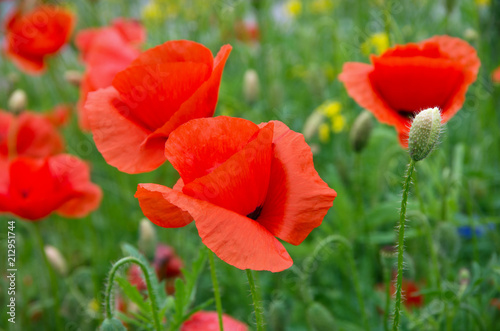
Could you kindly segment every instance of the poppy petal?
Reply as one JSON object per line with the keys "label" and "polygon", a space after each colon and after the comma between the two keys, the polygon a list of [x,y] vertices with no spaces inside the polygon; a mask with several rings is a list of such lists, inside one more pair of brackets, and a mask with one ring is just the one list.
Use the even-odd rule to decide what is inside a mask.
{"label": "poppy petal", "polygon": [[274,126],[274,156],[272,162],[268,194],[260,216],[257,221],[274,235],[279,238],[294,245],[299,245],[309,234],[312,230],[320,225],[328,210],[332,207],[336,194],[319,176],[314,167],[312,153],[310,148],[305,141],[303,135],[290,130],[285,124],[273,120]]}
{"label": "poppy petal", "polygon": [[[89,122],[97,148],[103,156],[106,162],[123,172],[130,173],[137,173],[151,171],[155,169],[165,161],[165,157],[163,152],[165,140],[158,139],[150,144],[156,144],[149,149],[142,145],[147,139],[150,132],[131,121],[127,116],[129,111],[127,107],[121,108],[116,108],[123,106],[116,102],[119,98],[119,94],[112,86],[89,94],[85,107],[88,115]],[[134,158],[134,162],[129,161]]]}
{"label": "poppy petal", "polygon": [[368,64],[353,62],[349,62],[344,64],[342,71],[338,78],[342,82],[343,82],[349,96],[353,98],[360,106],[369,110],[373,113],[380,122],[392,125],[399,125],[404,124],[397,112],[390,107],[376,92],[373,88],[369,78],[370,73],[373,71],[373,66]]}
{"label": "poppy petal", "polygon": [[[219,330],[219,326],[218,313],[216,312],[199,311],[194,314],[186,321],[182,325],[180,331],[198,331],[202,330],[207,331],[215,331]],[[223,322],[223,327],[225,331],[248,331],[248,327],[243,323],[229,316],[230,315],[223,314],[222,320]]]}
{"label": "poppy petal", "polygon": [[[187,184],[183,188],[183,193],[201,200],[208,201],[218,206],[235,212],[241,215],[249,215],[257,210],[257,214],[253,215],[254,219],[258,217],[266,196],[269,184],[272,151],[273,123],[269,123],[258,132],[253,140],[252,140],[239,151],[233,155],[226,161],[211,172],[205,176],[198,178]],[[199,122],[213,122],[213,119],[204,119]]]}
{"label": "poppy petal", "polygon": [[197,178],[203,177],[220,165],[245,146],[253,135],[259,131],[258,126],[250,121],[243,119],[220,116],[210,119],[194,119],[182,125],[171,133],[165,145],[165,156],[172,165],[179,173],[184,183],[188,184]]}
{"label": "poppy petal", "polygon": [[[294,263],[283,246],[273,235],[257,222],[234,212],[214,205],[209,202],[196,199],[166,187],[161,187],[162,197],[157,197],[163,199],[189,213],[195,220],[196,226],[203,243],[225,262],[241,269],[264,270],[278,272],[288,268]],[[145,185],[151,188],[151,184],[139,184],[139,189]],[[162,200],[154,200],[158,204]],[[154,188],[159,191],[158,185]]]}
{"label": "poppy petal", "polygon": [[154,135],[168,136],[174,129],[194,118],[199,118],[210,117],[214,114],[218,98],[219,88],[224,67],[232,48],[230,45],[224,45],[219,52],[214,60],[214,68],[210,78],[201,85],[198,89],[188,100],[183,103],[179,109],[170,119],[165,125],[157,130]]}
{"label": "poppy petal", "polygon": [[[193,221],[193,218],[189,214],[167,200],[164,196],[169,194],[170,190],[164,186],[155,184],[139,184],[135,196],[138,200],[141,208],[145,216],[155,224],[162,227],[169,228],[173,228],[184,227]],[[175,188],[174,191],[178,191]]]}
{"label": "poppy petal", "polygon": [[202,44],[187,40],[173,40],[157,46],[143,53],[131,64],[132,66],[151,65],[172,62],[185,62],[205,64],[209,67],[211,72],[214,64],[214,60],[211,51]]}

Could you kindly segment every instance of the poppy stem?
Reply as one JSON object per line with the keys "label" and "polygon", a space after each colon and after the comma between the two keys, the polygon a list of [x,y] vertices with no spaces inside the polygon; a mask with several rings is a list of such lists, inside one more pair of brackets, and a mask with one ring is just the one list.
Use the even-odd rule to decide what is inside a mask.
{"label": "poppy stem", "polygon": [[57,330],[63,330],[60,317],[60,313],[61,313],[60,309],[59,290],[57,279],[53,269],[48,259],[46,254],[42,234],[41,236],[40,223],[36,222],[34,225],[36,237],[39,244],[39,249],[43,259],[46,268],[49,275],[50,282],[52,289],[52,294],[54,301],[54,308],[56,327]]}
{"label": "poppy stem", "polygon": [[152,275],[149,273],[147,268],[145,264],[137,258],[130,256],[121,259],[115,263],[109,273],[108,282],[106,287],[105,296],[105,313],[106,319],[113,319],[113,310],[111,305],[112,297],[112,291],[116,274],[120,267],[128,263],[134,263],[140,267],[144,277],[147,287],[148,294],[154,325],[155,330],[159,331],[163,330],[159,319],[156,294],[152,286],[151,279]]}
{"label": "poppy stem", "polygon": [[220,331],[224,331],[223,324],[223,316],[221,299],[219,287],[216,272],[215,262],[214,258],[214,254],[207,246],[211,275],[212,281],[217,312],[218,316],[219,326]]}
{"label": "poppy stem", "polygon": [[401,205],[400,214],[399,224],[398,247],[397,274],[396,293],[395,309],[394,314],[393,327],[393,331],[399,330],[399,325],[401,313],[402,282],[403,271],[404,241],[404,236],[406,213],[407,203],[411,179],[415,166],[416,161],[410,158],[410,162],[407,169],[406,176],[404,181]]}
{"label": "poppy stem", "polygon": [[256,320],[257,331],[264,331],[264,327],[263,310],[259,297],[257,290],[252,272],[252,270],[246,268],[246,272],[251,292],[254,308]]}

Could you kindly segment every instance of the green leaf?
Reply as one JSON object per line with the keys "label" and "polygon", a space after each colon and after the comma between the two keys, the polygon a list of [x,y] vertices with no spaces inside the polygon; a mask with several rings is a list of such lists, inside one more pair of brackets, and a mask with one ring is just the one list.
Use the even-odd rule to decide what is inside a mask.
{"label": "green leaf", "polygon": [[144,312],[148,312],[149,310],[148,304],[146,302],[143,296],[136,287],[130,284],[127,279],[120,277],[115,277],[115,280],[121,288],[124,294]]}

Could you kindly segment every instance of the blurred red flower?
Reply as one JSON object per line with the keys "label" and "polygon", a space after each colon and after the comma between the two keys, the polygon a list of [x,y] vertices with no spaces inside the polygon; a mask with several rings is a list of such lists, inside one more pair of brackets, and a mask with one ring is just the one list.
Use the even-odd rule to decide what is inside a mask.
{"label": "blurred red flower", "polygon": [[[183,265],[182,261],[176,254],[172,247],[162,244],[158,244],[155,254],[153,265],[155,269],[157,277],[159,281],[166,280],[165,289],[167,294],[173,294],[175,290],[174,282],[176,278],[181,276],[181,269]],[[139,266],[133,264],[128,271],[128,281],[134,286],[136,286],[139,291],[145,291],[147,288],[142,276],[142,272]]]}
{"label": "blurred red flower", "polygon": [[440,107],[444,123],[452,118],[463,105],[468,87],[475,81],[480,65],[480,61],[474,48],[461,39],[447,36],[436,36],[416,44],[412,43],[397,46],[384,52],[381,56],[371,55],[372,65],[361,63],[351,62],[344,64],[343,71],[339,76],[339,80],[344,83],[348,93],[358,104],[372,112],[379,121],[395,127],[398,133],[401,145],[406,147],[411,119],[417,112],[430,107]]}
{"label": "blurred red flower", "polygon": [[62,216],[76,218],[83,217],[98,207],[103,193],[98,186],[90,182],[89,168],[86,163],[71,155],[60,154],[58,155],[39,159],[23,157],[14,158],[7,163],[2,163],[0,174],[0,212],[6,212],[14,214],[22,218],[33,221],[38,221],[54,212]]}
{"label": "blurred red flower", "polygon": [[[183,331],[218,331],[219,329],[218,315],[217,312],[200,311],[191,316],[190,319],[183,323],[180,330]],[[248,329],[247,325],[229,316],[230,315],[223,314],[223,326],[225,331],[247,331]]]}
{"label": "blurred red flower", "polygon": [[77,34],[75,42],[82,55],[82,59],[86,66],[86,71],[82,79],[80,87],[80,99],[78,103],[79,119],[80,127],[85,130],[90,130],[90,128],[84,108],[88,93],[111,86],[113,79],[117,73],[123,70],[135,59],[141,54],[138,48],[146,39],[146,34],[145,30],[140,23],[134,20],[129,20],[118,18],[108,27],[87,29],[81,31]]}
{"label": "blurred red flower", "polygon": [[251,43],[249,42],[255,43],[259,42],[260,36],[259,27],[255,19],[246,19],[244,20],[240,20],[235,22],[234,27],[235,34],[237,39],[241,41],[247,43]]}
{"label": "blurred red flower", "polygon": [[181,40],[167,42],[143,53],[126,68],[115,76],[111,87],[90,93],[85,106],[90,126],[98,149],[109,164],[126,173],[139,173],[154,170],[165,161],[164,146],[171,132],[180,125],[194,118],[209,117],[213,116],[218,98],[218,92],[223,68],[231,50],[231,45],[224,45],[214,59],[210,50],[200,44],[190,41]]}
{"label": "blurred red flower", "polygon": [[75,24],[75,18],[73,13],[63,8],[49,5],[41,5],[28,12],[23,13],[19,10],[15,10],[9,17],[6,24],[6,53],[19,68],[29,73],[39,73],[44,70],[45,66],[44,60],[47,55],[52,55],[59,51],[64,44],[68,41]]}
{"label": "blurred red flower", "polygon": [[500,83],[500,67],[497,67],[492,73],[492,81],[495,83]]}
{"label": "blurred red flower", "polygon": [[[422,307],[424,303],[424,299],[423,295],[419,294],[419,289],[416,283],[412,281],[407,279],[403,279],[402,284],[402,297],[405,305],[408,309],[415,307]],[[396,293],[395,279],[391,284],[391,293]],[[393,278],[396,279],[396,274]]]}
{"label": "blurred red flower", "polygon": [[292,260],[283,246],[275,237],[295,245],[300,244],[314,228],[318,228],[337,194],[319,176],[314,168],[312,154],[302,135],[291,130],[281,122],[274,121],[257,125],[247,120],[227,117],[193,119],[172,132],[165,145],[165,156],[182,177],[172,189],[156,184],[139,184],[136,196],[146,217],[159,226],[172,228],[185,226],[195,219],[196,226],[203,243],[224,261],[240,269],[268,270],[275,272],[284,270],[292,265]]}
{"label": "blurred red flower", "polygon": [[0,159],[6,160],[9,156],[9,149],[15,147],[15,151],[10,150],[11,156],[22,156],[36,158],[49,156],[57,154],[63,151],[63,140],[56,127],[64,124],[68,118],[69,110],[68,106],[57,106],[52,112],[43,114],[26,111],[16,116],[15,114],[0,110]]}

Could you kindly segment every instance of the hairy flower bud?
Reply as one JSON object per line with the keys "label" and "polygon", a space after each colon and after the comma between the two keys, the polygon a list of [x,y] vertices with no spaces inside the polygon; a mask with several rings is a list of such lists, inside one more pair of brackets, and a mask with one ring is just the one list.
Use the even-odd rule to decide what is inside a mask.
{"label": "hairy flower bud", "polygon": [[260,90],[259,78],[257,72],[253,69],[249,69],[244,73],[243,90],[245,99],[248,103],[252,103],[256,101],[259,98]]}
{"label": "hairy flower bud", "polygon": [[154,259],[157,242],[156,233],[152,223],[147,219],[145,218],[141,220],[139,227],[139,236],[138,247],[141,252],[150,260]]}
{"label": "hairy flower bud", "polygon": [[350,134],[350,142],[352,147],[355,152],[359,152],[364,149],[368,142],[372,131],[373,127],[372,115],[368,111],[364,111],[357,117],[351,129]]}
{"label": "hairy flower bud", "polygon": [[412,123],[409,135],[409,141],[408,148],[410,156],[414,161],[419,161],[425,158],[433,149],[438,142],[441,131],[442,124],[441,123],[441,117],[439,109],[436,107],[426,109],[417,114]]}
{"label": "hairy flower bud", "polygon": [[52,267],[61,275],[63,275],[63,276],[67,274],[67,264],[64,258],[61,253],[56,247],[48,245],[47,244],[44,248],[47,258]]}
{"label": "hairy flower bud", "polygon": [[27,105],[27,96],[25,91],[20,89],[16,89],[11,95],[8,101],[8,107],[11,112],[15,113],[19,113],[25,110]]}

